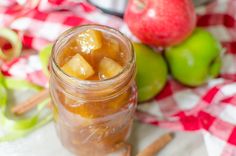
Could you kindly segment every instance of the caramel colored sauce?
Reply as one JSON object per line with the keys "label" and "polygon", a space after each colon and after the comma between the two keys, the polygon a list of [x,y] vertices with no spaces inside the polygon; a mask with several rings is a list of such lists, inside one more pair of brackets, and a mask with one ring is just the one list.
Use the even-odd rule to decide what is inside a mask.
{"label": "caramel colored sauce", "polygon": [[[81,101],[77,99],[75,94],[72,97],[65,94],[66,89],[55,89],[55,93],[58,97],[51,97],[57,100],[53,100],[54,110],[54,116],[56,123],[57,132],[64,146],[77,155],[82,156],[104,156],[108,153],[121,149],[123,144],[128,138],[132,124],[133,118],[133,114],[136,103],[130,101],[136,93],[131,85],[127,90],[107,100],[93,101],[87,100]],[[112,36],[109,36],[104,33],[97,31],[90,30],[81,33],[78,35],[70,39],[59,52],[57,58],[57,62],[61,69],[68,75],[82,80],[97,81],[103,80],[107,78],[111,78],[120,73],[125,66],[127,62],[124,45],[117,39]],[[95,121],[96,119],[101,120],[101,122]],[[100,64],[106,61],[106,64]],[[106,67],[109,69],[106,72]]]}

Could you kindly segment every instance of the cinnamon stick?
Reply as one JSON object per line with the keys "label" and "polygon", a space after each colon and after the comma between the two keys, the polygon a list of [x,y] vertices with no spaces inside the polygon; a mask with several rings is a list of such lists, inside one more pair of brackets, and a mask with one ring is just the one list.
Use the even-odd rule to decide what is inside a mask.
{"label": "cinnamon stick", "polygon": [[164,135],[159,138],[149,145],[142,151],[136,156],[153,156],[166,146],[173,138],[173,134],[168,133]]}
{"label": "cinnamon stick", "polygon": [[49,97],[49,93],[48,89],[45,89],[41,91],[35,95],[34,95],[30,98],[23,102],[24,103],[19,104],[12,108],[12,113],[19,115],[23,114],[28,111],[32,109],[38,104],[45,99]]}
{"label": "cinnamon stick", "polygon": [[127,144],[126,147],[126,151],[124,155],[125,156],[131,156],[131,148],[132,148],[130,144]]}

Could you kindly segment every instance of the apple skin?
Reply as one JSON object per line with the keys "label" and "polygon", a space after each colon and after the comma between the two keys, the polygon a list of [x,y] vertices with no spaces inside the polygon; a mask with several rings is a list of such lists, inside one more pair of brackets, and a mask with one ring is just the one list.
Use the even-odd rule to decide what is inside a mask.
{"label": "apple skin", "polygon": [[220,72],[222,63],[221,56],[222,47],[219,41],[215,39],[213,35],[208,31],[201,28],[196,28],[190,37],[180,44],[170,47],[166,49],[165,56],[169,66],[172,76],[177,80],[183,84],[189,86],[194,87],[205,84],[210,78],[214,78],[218,76]]}
{"label": "apple skin", "polygon": [[191,34],[194,29],[196,25],[196,16],[193,4],[191,0],[130,0],[127,7],[124,18],[129,28],[134,35],[144,43],[151,46],[168,46],[175,45],[181,42],[187,38]]}
{"label": "apple skin", "polygon": [[139,43],[133,43],[134,50],[136,55],[136,60],[137,70],[136,81],[138,89],[138,101],[141,102],[147,101],[151,99],[161,91],[164,87],[166,83],[167,79],[167,73],[168,75],[167,67],[166,63],[163,57],[160,53],[154,51],[149,47],[143,44]]}

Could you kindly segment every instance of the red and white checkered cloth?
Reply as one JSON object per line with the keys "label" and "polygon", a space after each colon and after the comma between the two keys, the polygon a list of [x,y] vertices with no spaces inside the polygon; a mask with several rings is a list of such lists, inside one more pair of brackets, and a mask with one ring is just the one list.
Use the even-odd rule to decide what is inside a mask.
{"label": "red and white checkered cloth", "polygon": [[[188,88],[176,82],[170,78],[166,86],[161,93],[154,98],[154,100],[138,105],[137,118],[142,122],[174,130],[191,131],[198,131],[204,134],[207,149],[210,156],[236,156],[236,0],[218,0],[205,7],[198,8],[198,26],[204,27],[214,34],[222,43],[225,49],[223,57],[223,66],[221,75],[218,79],[209,80],[209,83],[203,86],[195,88]],[[123,32],[132,39],[135,40],[125,24],[121,19],[103,13],[87,3],[82,1],[56,0],[4,0],[0,2],[0,26],[5,26],[16,30],[22,38],[25,47],[32,48],[37,50],[42,48],[46,44],[53,41],[65,30],[73,26],[90,23],[98,23],[108,25],[116,28]],[[47,85],[47,78],[43,75],[41,66],[37,55],[30,55],[15,59],[9,63],[2,65],[1,70],[5,75],[24,78],[41,85]]]}

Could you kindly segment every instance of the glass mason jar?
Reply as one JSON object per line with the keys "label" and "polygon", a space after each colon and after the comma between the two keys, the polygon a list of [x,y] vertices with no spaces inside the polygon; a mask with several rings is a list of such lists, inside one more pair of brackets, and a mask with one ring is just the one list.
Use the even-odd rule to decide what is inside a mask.
{"label": "glass mason jar", "polygon": [[[81,156],[103,156],[109,153],[115,153],[119,151],[124,147],[125,143],[129,136],[131,129],[135,110],[137,102],[137,93],[134,79],[136,70],[135,65],[135,56],[132,45],[128,38],[116,30],[109,27],[98,25],[83,25],[85,26],[76,27],[69,30],[62,34],[54,44],[50,61],[50,70],[51,74],[50,81],[50,92],[53,108],[55,122],[57,133],[63,145],[69,150],[75,154]],[[58,55],[70,39],[79,33],[88,29],[95,29],[101,31],[105,34],[118,40],[123,47],[123,51],[126,55],[126,63],[121,73],[109,79],[103,80],[80,80],[64,73],[60,68],[58,64]]]}

